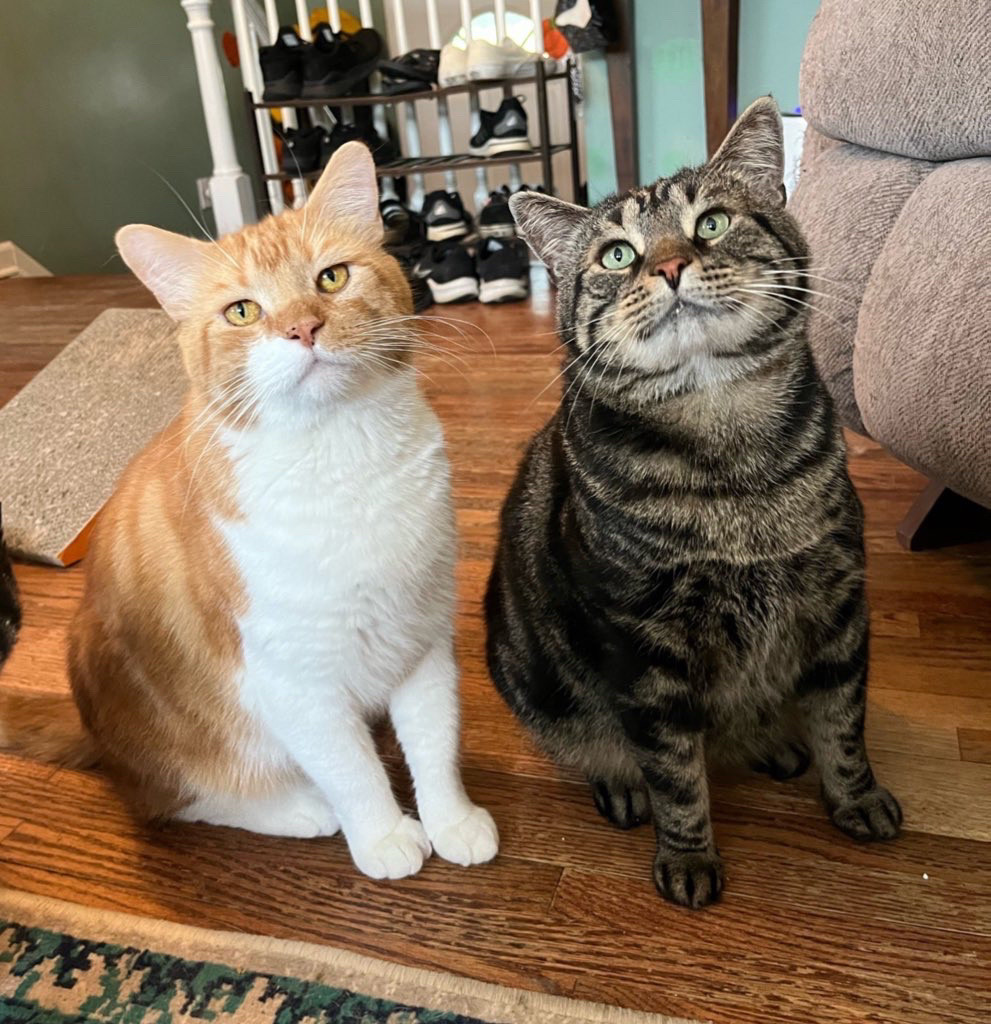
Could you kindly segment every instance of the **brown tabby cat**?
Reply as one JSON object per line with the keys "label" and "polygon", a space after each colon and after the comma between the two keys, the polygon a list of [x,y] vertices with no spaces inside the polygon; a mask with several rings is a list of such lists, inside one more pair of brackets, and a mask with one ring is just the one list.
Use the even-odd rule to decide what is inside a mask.
{"label": "brown tabby cat", "polygon": [[558,322],[565,345],[564,394],[559,410],[530,444],[503,510],[501,538],[486,598],[489,670],[503,697],[552,755],[586,772],[598,810],[622,829],[653,819],[658,844],[653,877],[664,897],[697,908],[717,898],[724,880],[710,818],[706,756],[748,761],[779,779],[799,775],[815,757],[827,807],[836,826],[857,839],[893,838],[902,820],[898,802],[874,780],[863,738],[868,649],[861,508],[847,473],[843,438],[806,342],[808,251],[796,223],[784,208],[782,133],[777,107],[768,97],[749,107],[710,163],[605,201],[590,211],[534,192],[514,196],[510,203],[523,235],[552,268],[559,285]]}

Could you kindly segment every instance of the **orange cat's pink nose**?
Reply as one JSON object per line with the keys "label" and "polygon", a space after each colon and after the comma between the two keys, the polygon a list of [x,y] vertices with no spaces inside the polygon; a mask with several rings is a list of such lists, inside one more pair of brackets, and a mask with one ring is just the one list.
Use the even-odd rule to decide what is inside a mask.
{"label": "orange cat's pink nose", "polygon": [[285,335],[287,339],[302,341],[305,346],[310,347],[314,346],[316,333],[324,323],[315,317],[309,317],[298,320],[296,324],[286,329]]}

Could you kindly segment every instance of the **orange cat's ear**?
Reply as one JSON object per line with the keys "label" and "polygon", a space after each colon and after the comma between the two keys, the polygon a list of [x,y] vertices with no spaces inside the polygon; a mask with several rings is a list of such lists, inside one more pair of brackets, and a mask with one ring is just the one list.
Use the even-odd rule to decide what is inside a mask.
{"label": "orange cat's ear", "polygon": [[115,242],[125,263],[155,296],[164,310],[175,319],[181,319],[187,314],[192,303],[199,283],[208,266],[209,244],[148,225],[135,224],[122,227],[115,236]]}
{"label": "orange cat's ear", "polygon": [[379,208],[379,195],[374,163],[369,148],[360,142],[351,141],[336,150],[313,190],[307,202],[310,212],[329,221],[349,219],[359,228],[374,234],[374,241],[381,241],[383,230]]}

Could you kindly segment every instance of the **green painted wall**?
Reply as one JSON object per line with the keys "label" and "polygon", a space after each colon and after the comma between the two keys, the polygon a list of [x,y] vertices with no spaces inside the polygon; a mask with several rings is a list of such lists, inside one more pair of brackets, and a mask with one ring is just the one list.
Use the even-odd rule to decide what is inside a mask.
{"label": "green painted wall", "polygon": [[583,105],[583,118],[589,191],[589,203],[594,204],[617,190],[607,65],[604,53],[592,52],[581,57],[585,101]]}
{"label": "green painted wall", "polygon": [[[638,104],[638,127],[641,179],[646,182],[705,159],[704,84],[702,58],[701,7],[699,0],[634,0]],[[798,72],[808,29],[820,0],[741,0],[738,91],[740,109],[758,96],[771,92],[784,110],[793,110],[798,103]],[[591,141],[594,134],[598,156],[589,160],[589,190],[592,201],[615,188],[615,164],[605,152],[605,125],[612,131],[608,116],[608,88],[593,79],[586,59],[586,120]]]}
{"label": "green painted wall", "polygon": [[819,5],[819,0],[742,0],[740,16],[740,41],[738,83],[738,102],[741,110],[760,95],[771,93],[785,112],[793,112],[799,103],[798,84],[801,58],[809,28]]}
{"label": "green painted wall", "polygon": [[[197,231],[181,204],[155,172],[167,179],[195,211],[198,207],[195,180],[210,175],[210,158],[185,13],[177,0],[47,0],[31,4],[4,0],[0,38],[0,125],[3,129],[2,186],[0,190],[0,238],[10,238],[55,273],[116,272],[123,268],[112,244],[116,228],[131,221],[146,221],[186,233]],[[228,96],[234,103],[234,121],[243,161],[247,126],[239,104],[241,75],[223,61]],[[217,0],[212,6],[219,33],[231,26],[230,4]]]}
{"label": "green painted wall", "polygon": [[702,68],[701,19],[699,0],[635,0],[635,34],[641,179],[649,182],[682,166],[699,162],[705,158],[704,128],[704,100]]}

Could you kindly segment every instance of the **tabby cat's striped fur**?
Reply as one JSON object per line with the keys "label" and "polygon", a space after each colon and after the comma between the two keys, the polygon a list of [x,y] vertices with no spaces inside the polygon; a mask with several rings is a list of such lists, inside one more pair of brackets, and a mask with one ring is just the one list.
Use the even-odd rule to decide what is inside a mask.
{"label": "tabby cat's striped fur", "polygon": [[889,838],[897,834],[902,816],[896,800],[874,781],[863,740],[868,637],[861,508],[847,473],[843,439],[806,342],[807,248],[783,202],[781,126],[774,102],[765,98],[747,110],[711,163],[584,209],[532,192],[512,198],[513,211],[524,235],[550,265],[559,284],[558,317],[565,348],[564,397],[557,413],[532,441],[503,510],[501,538],[486,600],[490,673],[507,702],[553,756],[586,772],[598,810],[623,829],[653,818],[657,841],[654,878],[662,894],[683,905],[702,906],[718,896],[724,879],[709,814],[706,756],[746,761],[780,779],[797,775],[816,760],[825,802],[836,826],[857,839]]}

